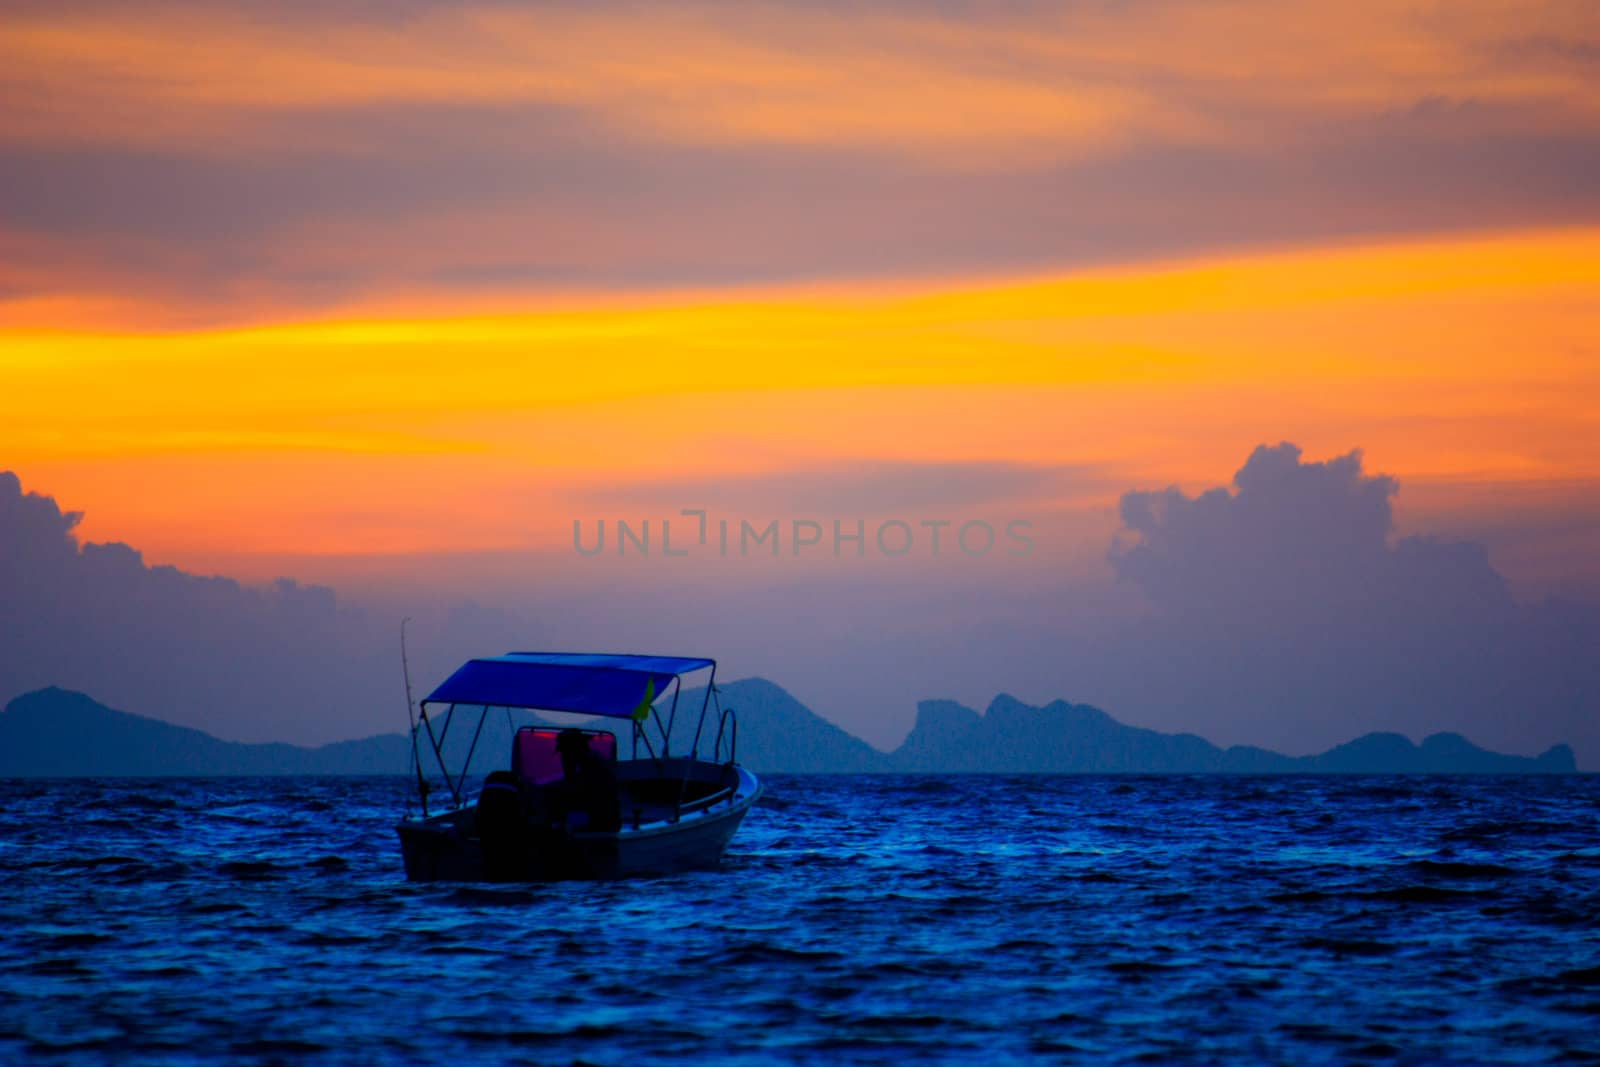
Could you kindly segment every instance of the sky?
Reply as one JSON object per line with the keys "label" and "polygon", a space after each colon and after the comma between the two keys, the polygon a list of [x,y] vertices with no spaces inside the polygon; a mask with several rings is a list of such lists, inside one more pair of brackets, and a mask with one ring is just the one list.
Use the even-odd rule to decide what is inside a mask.
{"label": "sky", "polygon": [[[57,619],[11,644],[0,683],[75,685],[118,705],[244,739],[333,740],[397,724],[392,642],[402,616],[418,618],[422,670],[441,677],[460,657],[528,645],[717,655],[731,677],[761,673],[876,745],[896,744],[925,697],[1094,701],[1129,722],[1306,752],[1368,729],[1455,729],[1519,752],[1566,740],[1600,767],[1594,607],[1600,597],[1600,25],[1588,2],[1525,2],[832,4],[12,3],[0,21],[0,464],[14,600]],[[721,522],[778,525],[780,553],[716,553]],[[230,701],[227,677],[193,662],[198,641],[260,693]],[[652,531],[651,553],[616,553],[619,519]],[[968,522],[997,533],[986,554],[952,540]]]}

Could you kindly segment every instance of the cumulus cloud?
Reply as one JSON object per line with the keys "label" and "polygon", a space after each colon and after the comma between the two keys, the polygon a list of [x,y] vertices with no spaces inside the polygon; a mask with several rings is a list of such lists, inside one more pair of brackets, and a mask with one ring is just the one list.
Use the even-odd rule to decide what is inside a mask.
{"label": "cumulus cloud", "polygon": [[[280,579],[264,588],[248,588],[228,578],[195,576],[170,566],[147,566],[139,552],[124,544],[79,543],[74,531],[83,515],[60,509],[53,498],[23,491],[16,474],[0,470],[0,643],[0,701],[46,684],[78,689],[121,709],[198,727],[231,739],[321,742],[403,729],[404,709],[396,643],[399,618],[375,617],[342,606],[328,587]],[[427,680],[464,647],[515,643],[514,619],[460,609],[433,622],[422,644],[432,651],[418,675]]]}
{"label": "cumulus cloud", "polygon": [[1109,555],[1115,572],[1147,598],[1152,613],[1130,632],[1127,653],[1142,648],[1149,675],[1117,685],[1146,714],[1161,706],[1179,710],[1202,732],[1305,752],[1367,730],[1462,731],[1485,743],[1522,751],[1558,741],[1571,741],[1591,762],[1600,751],[1600,611],[1557,601],[1517,604],[1481,544],[1393,536],[1392,502],[1400,486],[1389,476],[1365,473],[1359,450],[1324,462],[1304,462],[1297,446],[1257,447],[1232,484],[1192,496],[1177,490],[1128,492],[1120,503],[1124,529]]}
{"label": "cumulus cloud", "polygon": [[[148,564],[128,545],[79,543],[78,516],[0,472],[0,699],[47,684],[81,689],[112,705],[244,740],[322,741],[400,729],[404,721],[396,641],[400,615],[417,614],[411,660],[418,689],[430,687],[465,657],[517,647],[658,649],[717,655],[725,678],[764,673],[846,728],[886,748],[898,743],[918,699],[945,696],[980,703],[1005,690],[1042,705],[1056,698],[1099,704],[1126,722],[1300,753],[1324,749],[1368,730],[1457,731],[1486,746],[1529,754],[1568,741],[1585,768],[1600,765],[1600,609],[1568,601],[1518,602],[1480,544],[1394,534],[1395,479],[1366,472],[1359,452],[1313,463],[1289,444],[1257,449],[1228,486],[1193,495],[1174,489],[1126,493],[1109,567],[1119,581],[1068,577],[1047,551],[1000,567],[950,554],[940,567],[875,568],[871,559],[776,573],[716,562],[692,572],[650,558],[518,575],[519,560],[486,557],[478,564],[500,589],[482,605],[449,606],[395,573],[367,592],[369,611],[354,611],[328,589],[284,580],[260,589]],[[842,484],[819,478],[815,489],[875,496],[885,469]],[[1032,471],[1010,471],[1006,493],[1034,486]],[[904,505],[933,488],[913,477]]]}

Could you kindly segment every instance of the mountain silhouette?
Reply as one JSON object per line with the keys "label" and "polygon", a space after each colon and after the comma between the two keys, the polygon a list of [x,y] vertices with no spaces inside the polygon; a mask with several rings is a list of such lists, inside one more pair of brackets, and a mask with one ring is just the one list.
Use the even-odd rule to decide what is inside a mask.
{"label": "mountain silhouette", "polygon": [[1003,694],[995,698],[984,715],[951,701],[926,701],[919,705],[915,726],[901,747],[887,757],[891,770],[933,772],[1174,773],[1490,773],[1575,772],[1573,750],[1562,743],[1533,758],[1494,753],[1478,747],[1456,733],[1437,733],[1418,745],[1398,733],[1370,733],[1317,755],[1293,757],[1251,746],[1219,747],[1193,734],[1169,734],[1122,724],[1100,709],[1058,701],[1040,708]]}
{"label": "mountain silhouette", "polygon": [[[754,770],[787,773],[839,773],[884,772],[892,769],[886,755],[810,710],[778,685],[763,678],[749,678],[717,686],[721,708],[734,708],[737,725],[737,759]],[[693,739],[694,727],[704,690],[687,690],[680,699],[680,713],[672,735],[673,751],[687,751]],[[711,754],[718,724],[708,712],[705,735],[697,749],[702,754]],[[693,714],[684,714],[683,708],[693,709]]]}
{"label": "mountain silhouette", "polygon": [[409,766],[410,746],[403,734],[386,735],[310,748],[278,743],[248,744],[223,741],[201,731],[107,708],[84,694],[51,687],[26,694],[11,701],[0,715],[0,776],[109,776],[344,774],[404,773]]}
{"label": "mountain silhouette", "polygon": [[[1418,745],[1397,733],[1370,733],[1317,755],[1293,757],[1246,745],[1223,749],[1193,734],[1169,734],[1122,724],[1100,709],[1060,701],[1038,708],[1001,694],[983,714],[947,699],[921,702],[914,728],[899,748],[886,755],[816,714],[776,684],[758,677],[719,685],[720,706],[736,708],[739,761],[759,773],[1570,773],[1576,769],[1573,751],[1562,743],[1533,758],[1490,752],[1451,732],[1432,735]],[[249,744],[223,741],[201,731],[107,708],[82,693],[47,687],[15,698],[0,713],[0,777],[358,774],[407,774],[411,750],[405,735],[391,734],[309,748],[285,744]],[[673,751],[712,754],[718,723],[711,714],[696,745],[694,731],[703,690],[685,691],[671,735]],[[487,772],[506,759],[513,722],[509,716],[489,715],[477,743],[472,769]]]}

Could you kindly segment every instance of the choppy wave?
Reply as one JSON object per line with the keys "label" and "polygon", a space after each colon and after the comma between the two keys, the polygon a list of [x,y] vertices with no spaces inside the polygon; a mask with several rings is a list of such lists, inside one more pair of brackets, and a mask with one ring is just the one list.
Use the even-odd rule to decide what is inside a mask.
{"label": "choppy wave", "polygon": [[774,777],[720,871],[629,883],[534,886],[412,885],[403,881],[392,824],[405,805],[403,779],[275,779],[0,783],[0,1062],[416,1062],[759,1063],[950,1062],[1511,1062],[1600,1059],[1600,780],[1585,776],[1506,778],[953,777]]}

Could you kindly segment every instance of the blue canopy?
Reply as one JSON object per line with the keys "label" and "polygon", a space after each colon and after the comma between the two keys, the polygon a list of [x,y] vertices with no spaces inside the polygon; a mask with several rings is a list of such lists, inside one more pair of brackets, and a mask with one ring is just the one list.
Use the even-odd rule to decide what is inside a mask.
{"label": "blue canopy", "polygon": [[714,666],[712,659],[634,655],[515,652],[501,656],[467,661],[422,702],[514,707],[628,718],[639,708],[647,693],[661,695],[676,676]]}

